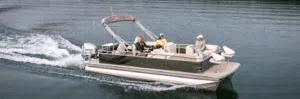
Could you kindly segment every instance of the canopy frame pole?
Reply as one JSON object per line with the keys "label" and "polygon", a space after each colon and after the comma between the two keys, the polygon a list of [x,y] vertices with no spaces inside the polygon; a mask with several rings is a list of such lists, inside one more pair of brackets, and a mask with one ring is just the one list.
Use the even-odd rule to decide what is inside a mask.
{"label": "canopy frame pole", "polygon": [[112,51],[114,51],[114,41],[115,41],[113,36],[112,35],[112,39],[113,45],[112,43],[113,47],[112,45]]}
{"label": "canopy frame pole", "polygon": [[113,31],[108,25],[104,24],[105,29],[112,35],[112,37],[120,43],[122,43],[122,42],[128,45],[128,43],[117,35],[113,32]]}
{"label": "canopy frame pole", "polygon": [[112,8],[113,7],[110,7],[111,15],[114,15]]}
{"label": "canopy frame pole", "polygon": [[[102,18],[102,22],[101,20],[102,24],[108,32],[112,35],[114,39],[118,41],[119,43],[123,43],[122,42],[128,45],[128,43],[127,42],[117,35],[115,33],[108,25],[108,24],[122,21],[131,21],[135,22],[138,26],[143,32],[142,31],[142,36],[144,36],[144,34],[148,35],[150,38],[151,39],[155,42],[158,37],[153,33],[149,30],[144,27],[139,21],[135,19],[135,17],[128,15],[111,15],[113,16],[109,16],[103,19]],[[112,8],[111,11],[112,13]]]}
{"label": "canopy frame pole", "polygon": [[135,20],[135,22],[140,28],[143,32],[143,33],[147,34],[154,42],[157,38],[157,36],[147,29],[137,20]]}

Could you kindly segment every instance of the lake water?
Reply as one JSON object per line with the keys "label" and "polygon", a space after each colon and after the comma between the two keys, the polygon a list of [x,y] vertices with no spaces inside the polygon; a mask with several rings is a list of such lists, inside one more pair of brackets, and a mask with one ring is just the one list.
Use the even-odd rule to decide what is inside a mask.
{"label": "lake water", "polygon": [[[298,99],[300,84],[300,12],[300,3],[295,0],[284,1],[276,0],[172,0],[128,0],[122,1],[110,0],[0,0],[0,95],[1,99],[66,99],[70,98],[75,99],[187,99],[233,99],[237,98],[244,99]],[[177,43],[193,43],[196,36],[200,34],[204,35],[206,42],[211,44],[226,45],[234,49],[237,54],[230,60],[240,62],[241,66],[236,72],[231,80],[224,80],[216,92],[209,92],[177,85],[133,80],[98,74],[85,72],[80,69],[81,60],[80,53],[80,46],[85,42],[90,42],[99,45],[104,44],[111,41],[111,37],[107,31],[102,27],[100,22],[102,18],[111,15],[110,7],[112,7],[114,14],[129,14],[135,16],[141,23],[155,34],[164,33],[169,41],[173,41]],[[113,30],[127,41],[133,41],[134,37],[141,35],[141,31],[134,24],[126,22],[119,24],[112,24]]]}

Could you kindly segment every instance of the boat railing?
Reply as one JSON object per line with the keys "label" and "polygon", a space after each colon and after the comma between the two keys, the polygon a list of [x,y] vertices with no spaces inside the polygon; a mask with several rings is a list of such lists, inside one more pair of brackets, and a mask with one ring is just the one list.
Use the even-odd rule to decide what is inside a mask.
{"label": "boat railing", "polygon": [[[197,57],[194,55],[186,54],[186,50],[185,52],[187,46],[191,46],[191,44],[176,44],[176,50],[175,54],[167,54],[151,53],[143,53],[141,54],[157,55],[164,56],[166,60],[169,60],[172,56],[172,60],[175,60],[174,57],[180,58],[180,56],[182,60],[187,61],[189,59],[196,60],[194,61],[204,60],[210,57],[211,55],[211,53],[204,53],[200,55],[203,57]],[[111,43],[113,44],[108,44],[112,47],[110,48],[106,48],[102,46],[102,51],[99,51],[99,54],[114,54],[116,51],[116,49],[118,45],[118,43]],[[133,47],[131,46],[135,43],[128,43],[126,49],[127,50],[123,52],[127,53],[127,55],[125,54],[123,55],[129,56],[128,55],[128,53],[131,53],[131,56],[134,56],[131,51]],[[138,57],[142,57],[140,56],[135,56]],[[148,57],[146,58],[150,58],[152,57]],[[118,54],[121,55],[123,54]],[[168,51],[170,51],[169,49]]]}
{"label": "boat railing", "polygon": [[[133,55],[132,51],[124,51],[125,54],[116,53],[116,50],[110,51],[106,50],[103,50],[99,51],[99,54],[103,54],[116,55],[121,55],[134,57],[149,58],[153,58],[153,56],[156,56],[154,55],[165,57],[163,58],[156,58],[158,59],[171,60],[184,61],[188,61],[199,62],[204,60],[210,57],[210,53],[209,55],[203,55],[202,57],[196,58],[198,57],[193,57],[193,54],[191,58],[191,55],[190,55],[179,53],[171,54],[167,54],[151,53],[138,53],[141,54],[146,54],[151,55],[151,57],[145,56],[147,57],[143,56],[137,56]],[[173,57],[177,57],[177,59],[175,58]]]}
{"label": "boat railing", "polygon": [[[187,44],[176,44],[176,47],[177,53],[181,53],[182,48],[183,49],[186,50],[186,47],[189,46],[193,46],[195,45]],[[211,53],[202,54],[203,59],[206,59],[210,57],[213,52],[209,52]],[[219,47],[218,48],[214,53],[219,53],[221,51]],[[185,52],[184,51],[184,53],[185,53]]]}

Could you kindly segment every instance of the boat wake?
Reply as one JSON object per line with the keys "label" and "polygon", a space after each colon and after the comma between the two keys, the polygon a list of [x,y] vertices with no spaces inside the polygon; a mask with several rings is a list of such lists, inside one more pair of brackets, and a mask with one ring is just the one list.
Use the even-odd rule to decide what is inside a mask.
{"label": "boat wake", "polygon": [[76,67],[82,68],[81,65],[82,60],[81,53],[81,48],[73,44],[67,40],[60,36],[51,34],[51,35],[42,34],[36,33],[6,33],[2,32],[0,35],[0,59],[3,59],[15,62],[27,63],[43,65],[59,67],[64,67],[60,70],[55,69],[49,70],[50,67],[46,69],[39,69],[39,67],[30,68],[30,71],[47,75],[67,76],[67,78],[83,79],[85,81],[90,81],[106,85],[115,85],[123,87],[127,90],[134,89],[134,90],[153,91],[159,91],[176,90],[174,89],[185,87],[185,85],[180,85],[168,84],[157,82],[150,82],[131,80],[109,76],[98,74],[96,75],[92,73],[87,73],[80,70],[70,70],[66,69]]}
{"label": "boat wake", "polygon": [[46,35],[30,33],[18,34],[8,34],[3,33],[0,37],[0,58],[19,62],[30,63],[47,65],[64,67],[73,66],[81,66],[81,61],[82,59],[80,55],[81,49],[77,46],[71,43],[60,36],[54,35]]}

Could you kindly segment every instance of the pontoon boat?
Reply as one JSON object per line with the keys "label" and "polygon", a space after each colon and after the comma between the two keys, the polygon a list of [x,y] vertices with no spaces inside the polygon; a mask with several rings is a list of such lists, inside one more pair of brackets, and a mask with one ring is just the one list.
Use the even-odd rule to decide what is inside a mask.
{"label": "pontoon boat", "polygon": [[90,43],[86,43],[82,46],[83,52],[85,70],[87,71],[100,73],[110,75],[129,78],[150,81],[154,81],[166,83],[182,84],[193,87],[215,91],[218,86],[220,81],[225,78],[231,76],[239,67],[241,63],[233,62],[229,62],[229,58],[231,58],[236,52],[226,46],[220,47],[218,45],[206,44],[206,49],[200,54],[195,54],[194,47],[193,49],[194,44],[179,44],[171,42],[168,42],[164,49],[154,49],[153,51],[149,52],[147,56],[138,56],[139,51],[136,50],[134,44],[137,41],[127,42],[117,35],[109,26],[109,24],[117,22],[128,21],[135,23],[140,27],[143,32],[141,35],[150,37],[152,41],[145,42],[149,45],[153,45],[157,37],[156,35],[147,29],[134,17],[130,15],[114,15],[103,18],[102,23],[103,27],[110,33],[114,40],[110,43],[105,44],[99,47],[96,46]]}

